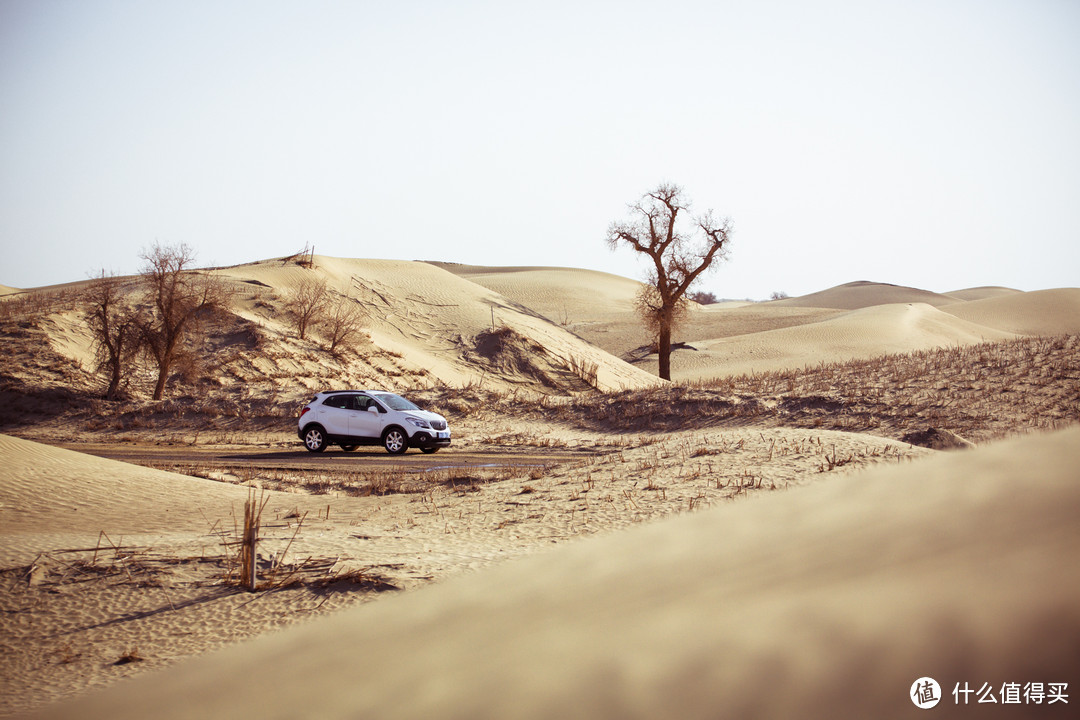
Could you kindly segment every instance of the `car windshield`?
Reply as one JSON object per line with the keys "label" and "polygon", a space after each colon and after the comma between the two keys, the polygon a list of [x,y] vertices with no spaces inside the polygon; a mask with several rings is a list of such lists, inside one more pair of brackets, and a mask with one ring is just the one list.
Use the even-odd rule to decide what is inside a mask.
{"label": "car windshield", "polygon": [[404,398],[398,395],[390,393],[371,393],[374,397],[391,409],[399,411],[420,410],[416,405]]}

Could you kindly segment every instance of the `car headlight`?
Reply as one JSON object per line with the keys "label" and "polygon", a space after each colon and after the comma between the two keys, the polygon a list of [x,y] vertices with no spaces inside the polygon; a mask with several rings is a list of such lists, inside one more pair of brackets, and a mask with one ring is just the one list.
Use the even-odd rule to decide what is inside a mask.
{"label": "car headlight", "polygon": [[408,417],[407,420],[416,427],[426,429],[430,429],[430,426],[428,422],[422,419],[412,417]]}

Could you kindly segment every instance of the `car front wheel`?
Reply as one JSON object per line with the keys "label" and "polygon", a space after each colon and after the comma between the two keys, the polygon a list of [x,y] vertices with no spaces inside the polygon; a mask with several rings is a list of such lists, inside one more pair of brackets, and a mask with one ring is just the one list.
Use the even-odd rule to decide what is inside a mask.
{"label": "car front wheel", "polygon": [[392,454],[401,454],[405,452],[408,446],[408,438],[404,431],[396,427],[390,429],[384,434],[383,441],[384,446],[387,451]]}
{"label": "car front wheel", "polygon": [[311,427],[306,430],[304,434],[304,443],[306,448],[311,452],[322,452],[326,447],[326,437],[321,427]]}

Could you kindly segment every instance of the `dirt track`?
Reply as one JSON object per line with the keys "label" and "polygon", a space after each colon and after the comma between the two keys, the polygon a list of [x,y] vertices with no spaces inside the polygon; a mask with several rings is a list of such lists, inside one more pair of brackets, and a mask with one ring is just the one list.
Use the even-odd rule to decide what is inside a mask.
{"label": "dirt track", "polygon": [[488,451],[446,449],[431,455],[412,450],[403,455],[390,455],[380,447],[362,447],[348,454],[335,446],[317,454],[301,449],[268,448],[262,447],[84,443],[63,443],[61,447],[101,457],[142,465],[182,465],[207,466],[220,469],[305,470],[317,471],[332,469],[337,471],[398,469],[407,472],[473,468],[526,467],[548,467],[583,459],[596,452],[540,449],[515,450],[502,448]]}

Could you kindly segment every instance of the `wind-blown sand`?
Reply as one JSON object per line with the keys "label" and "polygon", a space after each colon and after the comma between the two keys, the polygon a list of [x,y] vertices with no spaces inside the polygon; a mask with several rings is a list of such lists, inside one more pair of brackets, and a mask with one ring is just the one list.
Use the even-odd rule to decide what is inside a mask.
{"label": "wind-blown sand", "polygon": [[899,717],[913,714],[908,688],[919,677],[933,676],[949,694],[956,683],[1077,682],[1080,629],[1080,569],[1071,559],[1080,543],[1079,429],[1070,430],[856,475],[651,524],[547,552],[252,641],[48,710],[41,717],[113,718],[258,716],[383,717]]}

